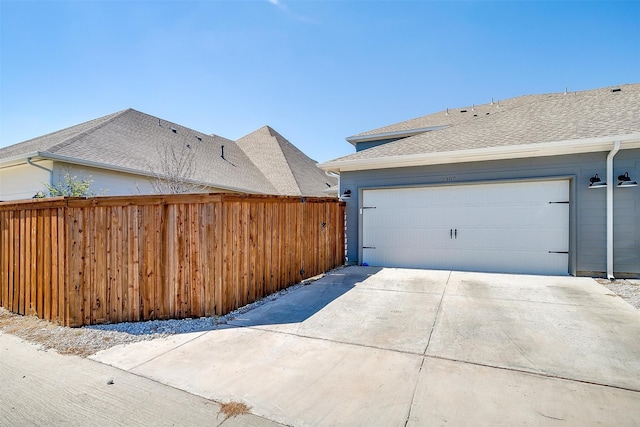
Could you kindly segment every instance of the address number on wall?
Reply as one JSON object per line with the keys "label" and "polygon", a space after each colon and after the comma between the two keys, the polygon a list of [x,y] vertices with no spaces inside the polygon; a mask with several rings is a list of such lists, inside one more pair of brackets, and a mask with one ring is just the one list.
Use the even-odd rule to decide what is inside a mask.
{"label": "address number on wall", "polygon": [[441,178],[441,182],[452,182],[456,181],[456,176],[446,176]]}

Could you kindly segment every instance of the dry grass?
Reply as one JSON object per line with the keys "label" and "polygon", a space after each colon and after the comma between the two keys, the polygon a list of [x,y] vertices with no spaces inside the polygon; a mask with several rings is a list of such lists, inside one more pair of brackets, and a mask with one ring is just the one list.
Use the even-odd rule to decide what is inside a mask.
{"label": "dry grass", "polygon": [[231,402],[227,403],[222,403],[221,406],[220,413],[225,415],[225,420],[236,416],[245,414],[249,414],[251,408],[245,404],[240,402]]}
{"label": "dry grass", "polygon": [[35,316],[24,316],[12,313],[5,309],[0,307],[0,332],[11,334],[31,343],[39,345],[44,350],[53,349],[64,355],[75,355],[86,357],[99,351],[121,343],[129,343],[149,339],[150,337],[142,337],[111,331],[102,331],[80,328],[70,328],[56,325],[47,321],[40,319]]}
{"label": "dry grass", "polygon": [[55,345],[56,338],[65,333],[72,336],[77,336],[78,330],[65,330],[66,328],[61,327],[40,319],[34,316],[23,316],[12,313],[4,309],[0,309],[0,331],[13,335],[40,346],[45,349],[55,348],[60,354],[74,354],[83,356],[87,355],[85,351],[74,346],[66,346],[62,347]]}

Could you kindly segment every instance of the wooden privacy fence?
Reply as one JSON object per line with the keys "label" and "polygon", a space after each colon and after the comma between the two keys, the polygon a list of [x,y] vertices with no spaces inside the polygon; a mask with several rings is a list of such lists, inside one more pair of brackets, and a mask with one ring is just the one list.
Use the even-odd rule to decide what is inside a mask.
{"label": "wooden privacy fence", "polygon": [[0,305],[15,313],[36,315],[41,318],[71,327],[100,323],[222,315],[267,295],[342,264],[344,260],[344,204],[333,198],[297,197],[220,194],[43,199],[23,202],[0,202]]}

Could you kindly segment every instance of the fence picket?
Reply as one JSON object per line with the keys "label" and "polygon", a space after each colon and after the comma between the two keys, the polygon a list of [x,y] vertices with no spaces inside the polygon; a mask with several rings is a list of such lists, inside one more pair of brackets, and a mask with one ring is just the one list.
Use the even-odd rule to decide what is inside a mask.
{"label": "fence picket", "polygon": [[64,198],[0,203],[0,306],[20,314],[35,314],[41,318],[72,327],[100,323],[216,315],[222,315],[299,281],[342,264],[344,260],[344,203],[328,198],[308,198],[277,196],[216,194],[81,198]]}

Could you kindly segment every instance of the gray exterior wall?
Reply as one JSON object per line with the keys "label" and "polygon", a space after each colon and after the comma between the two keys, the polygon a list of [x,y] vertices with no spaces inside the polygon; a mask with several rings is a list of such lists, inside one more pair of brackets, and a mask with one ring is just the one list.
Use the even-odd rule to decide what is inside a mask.
{"label": "gray exterior wall", "polygon": [[[340,195],[348,188],[352,192],[346,208],[347,222],[347,255],[349,263],[359,263],[360,232],[359,211],[362,190],[370,188],[434,185],[452,185],[475,182],[480,182],[564,178],[570,178],[570,238],[569,271],[578,275],[603,275],[606,270],[606,189],[588,189],[589,178],[596,173],[605,181],[607,152],[537,158],[386,169],[364,171],[342,172],[340,182]],[[640,186],[629,188],[614,188],[614,275],[621,277],[640,277]],[[617,176],[628,172],[633,180],[640,181],[640,149],[622,150],[614,157],[614,182],[607,185],[617,185]]]}
{"label": "gray exterior wall", "polygon": [[376,140],[372,141],[360,142],[356,143],[355,146],[356,152],[362,151],[370,148],[385,144],[396,141],[404,138],[387,138],[389,139]]}

